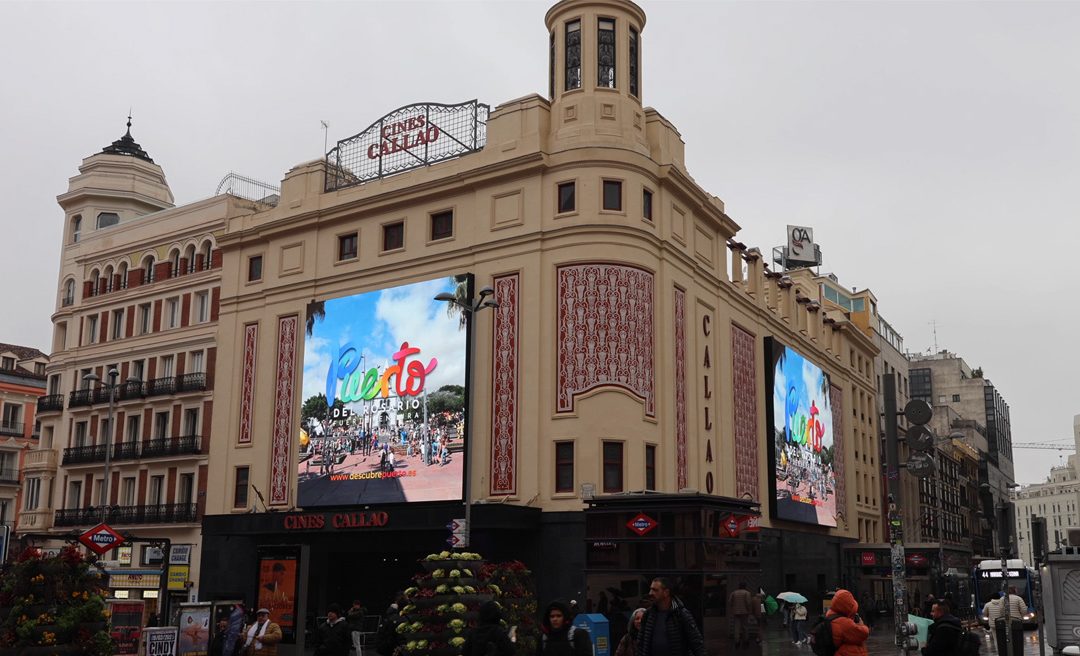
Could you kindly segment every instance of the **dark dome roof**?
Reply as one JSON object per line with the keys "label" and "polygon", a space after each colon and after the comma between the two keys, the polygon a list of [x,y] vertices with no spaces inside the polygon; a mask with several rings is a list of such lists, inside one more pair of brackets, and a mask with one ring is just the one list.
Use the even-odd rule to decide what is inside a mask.
{"label": "dark dome roof", "polygon": [[151,163],[154,163],[152,159],[146,152],[133,138],[130,133],[131,123],[131,117],[129,116],[127,124],[127,131],[124,136],[104,148],[101,153],[106,154],[130,156],[138,158]]}

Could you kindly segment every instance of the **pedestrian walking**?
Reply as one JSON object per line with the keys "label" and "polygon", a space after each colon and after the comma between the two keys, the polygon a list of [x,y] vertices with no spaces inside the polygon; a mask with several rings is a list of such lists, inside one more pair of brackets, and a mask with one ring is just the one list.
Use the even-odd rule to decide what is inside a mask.
{"label": "pedestrian walking", "polygon": [[542,626],[542,633],[537,656],[592,656],[592,644],[587,630],[572,626],[571,621],[572,616],[570,606],[566,603],[559,600],[550,603],[545,610]]}
{"label": "pedestrian walking", "polygon": [[807,639],[805,625],[808,615],[808,611],[806,607],[800,603],[796,603],[791,610],[790,630],[793,644],[799,644],[803,642]]}
{"label": "pedestrian walking", "polygon": [[243,641],[241,650],[244,656],[276,656],[278,643],[282,640],[282,633],[279,625],[269,620],[270,610],[261,607],[256,614],[256,621],[249,626],[242,637]]}
{"label": "pedestrian walking", "polygon": [[690,612],[685,606],[673,593],[671,581],[664,577],[657,577],[651,582],[649,592],[651,604],[641,621],[641,629],[637,645],[636,656],[705,656],[704,640]]}
{"label": "pedestrian walking", "polygon": [[364,621],[367,611],[359,599],[354,599],[353,603],[346,613],[346,620],[351,636],[353,647],[357,654],[357,656],[361,656],[362,636]]}
{"label": "pedestrian walking", "polygon": [[738,589],[730,593],[727,603],[727,613],[729,617],[730,632],[737,648],[748,645],[749,639],[749,620],[752,612],[753,602],[753,596],[747,588],[746,582],[739,582]]}
{"label": "pedestrian walking", "polygon": [[859,606],[852,593],[844,589],[840,589],[834,594],[826,619],[830,621],[833,642],[836,647],[835,656],[868,656],[866,642],[869,636],[869,629],[861,620],[858,614]]}
{"label": "pedestrian walking", "polygon": [[641,625],[646,608],[639,608],[634,610],[628,623],[627,633],[621,639],[616,649],[615,656],[636,656],[637,650],[638,639],[640,635]]}
{"label": "pedestrian walking", "polygon": [[327,610],[326,621],[318,627],[315,639],[315,656],[348,656],[352,643],[351,635],[348,626],[341,609],[337,604],[330,604]]}
{"label": "pedestrian walking", "polygon": [[952,656],[960,652],[963,627],[960,620],[952,614],[951,606],[947,600],[941,600],[934,604],[931,612],[934,622],[928,629],[928,638],[926,646],[922,650],[922,656]]}
{"label": "pedestrian walking", "polygon": [[225,648],[229,634],[229,619],[224,617],[218,620],[215,630],[214,636],[210,643],[208,651],[208,656],[233,656],[233,653],[226,653]]}
{"label": "pedestrian walking", "polygon": [[396,629],[401,620],[399,613],[399,606],[395,603],[391,603],[387,609],[378,629],[376,639],[376,652],[381,656],[392,656],[397,647],[401,644],[400,636],[397,632]]}
{"label": "pedestrian walking", "polygon": [[465,641],[462,650],[462,656],[513,656],[515,649],[507,631],[502,625],[502,614],[498,603],[494,601],[487,601],[479,608],[477,626],[471,630]]}
{"label": "pedestrian walking", "polygon": [[[988,618],[994,630],[999,656],[1023,656],[1023,630],[1022,617],[1028,612],[1028,608],[1023,598],[1016,594],[1016,587],[1009,586],[1007,598],[999,598],[988,605]],[[1011,640],[1012,650],[1010,655],[1007,638],[1005,615],[1006,603],[1008,608],[1011,630]]]}

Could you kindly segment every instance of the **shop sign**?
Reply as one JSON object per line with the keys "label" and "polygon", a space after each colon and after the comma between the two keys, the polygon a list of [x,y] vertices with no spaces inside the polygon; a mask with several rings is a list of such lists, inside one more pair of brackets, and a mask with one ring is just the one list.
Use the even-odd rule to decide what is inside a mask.
{"label": "shop sign", "polygon": [[760,516],[754,515],[739,515],[731,514],[721,523],[721,527],[728,537],[736,538],[743,533],[754,533],[760,531]]}
{"label": "shop sign", "polygon": [[191,552],[193,547],[189,544],[179,544],[177,545],[172,545],[169,554],[169,565],[190,565]]}
{"label": "shop sign", "polygon": [[117,562],[121,565],[131,565],[133,550],[132,546],[128,545],[129,546],[122,546],[117,549]]}
{"label": "shop sign", "polygon": [[143,629],[142,633],[145,639],[145,652],[146,656],[176,656],[176,651],[178,631],[178,627],[153,627]]}
{"label": "shop sign", "polygon": [[79,541],[88,548],[100,556],[123,543],[125,539],[105,523],[101,523],[78,537]]}
{"label": "shop sign", "polygon": [[134,588],[143,589],[157,589],[160,585],[160,574],[115,573],[109,575],[109,587],[116,589]]}
{"label": "shop sign", "polygon": [[287,530],[323,530],[328,528],[337,529],[362,528],[374,528],[386,526],[389,520],[389,513],[380,511],[359,512],[348,512],[321,514],[297,514],[283,516],[283,527]]}
{"label": "shop sign", "polygon": [[928,559],[925,555],[917,553],[906,554],[906,561],[908,566],[916,568],[924,568],[928,566]]}
{"label": "shop sign", "polygon": [[627,523],[627,527],[639,536],[644,536],[658,526],[658,522],[645,514],[640,513]]}
{"label": "shop sign", "polygon": [[190,574],[190,566],[186,565],[171,565],[168,570],[167,589],[171,591],[183,591],[187,589],[187,584]]}
{"label": "shop sign", "polygon": [[876,553],[869,551],[865,551],[861,553],[861,562],[862,566],[874,566],[877,564]]}

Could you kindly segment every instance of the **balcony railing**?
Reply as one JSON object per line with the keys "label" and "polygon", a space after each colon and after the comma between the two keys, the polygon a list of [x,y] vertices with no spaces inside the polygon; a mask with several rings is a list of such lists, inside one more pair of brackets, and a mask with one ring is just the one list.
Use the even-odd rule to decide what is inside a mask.
{"label": "balcony railing", "polygon": [[76,390],[70,393],[69,402],[69,406],[71,408],[91,405],[93,397],[93,390],[88,388],[84,389]]}
{"label": "balcony railing", "polygon": [[176,390],[176,377],[171,376],[152,379],[146,383],[146,394],[152,396],[173,394]]}
{"label": "balcony railing", "polygon": [[176,381],[176,392],[197,391],[206,391],[206,373],[188,373],[177,376]]}
{"label": "balcony railing", "polygon": [[144,384],[139,381],[127,381],[120,384],[118,390],[118,399],[123,400],[127,400],[141,398],[145,397]]}
{"label": "balcony railing", "polygon": [[63,455],[63,465],[86,463],[104,462],[105,456],[105,445],[103,444],[71,447],[65,448]]}
{"label": "balcony railing", "polygon": [[24,422],[19,422],[3,420],[0,420],[0,435],[15,436],[20,437],[24,434],[25,426]]}
{"label": "balcony railing", "polygon": [[141,457],[146,458],[185,455],[198,455],[201,451],[201,437],[196,435],[167,439],[156,439],[143,443]]}
{"label": "balcony railing", "polygon": [[62,411],[64,407],[64,394],[54,394],[52,395],[42,396],[37,399],[37,412]]}
{"label": "balcony railing", "polygon": [[[183,523],[190,523],[198,521],[196,504],[192,503],[132,506],[113,506],[106,511],[106,522],[114,525],[133,524]],[[101,508],[64,509],[56,511],[54,525],[59,526],[79,526],[97,524],[101,518]]]}
{"label": "balcony railing", "polygon": [[19,484],[19,470],[15,468],[0,468],[0,484]]}

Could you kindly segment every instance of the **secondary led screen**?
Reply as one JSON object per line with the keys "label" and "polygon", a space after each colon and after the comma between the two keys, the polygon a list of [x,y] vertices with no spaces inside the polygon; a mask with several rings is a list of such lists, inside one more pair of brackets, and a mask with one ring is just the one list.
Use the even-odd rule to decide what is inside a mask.
{"label": "secondary led screen", "polygon": [[455,305],[433,299],[442,292],[464,295],[467,275],[433,280],[313,303],[309,308],[304,354],[298,483],[299,505],[304,508],[421,501],[456,500],[463,498],[466,323]]}
{"label": "secondary led screen", "polygon": [[769,425],[772,442],[770,452],[774,477],[773,516],[778,519],[802,522],[832,527],[837,526],[836,478],[834,467],[834,447],[833,418],[830,379],[823,370],[796,351],[773,339],[766,339],[766,346],[769,356]]}

